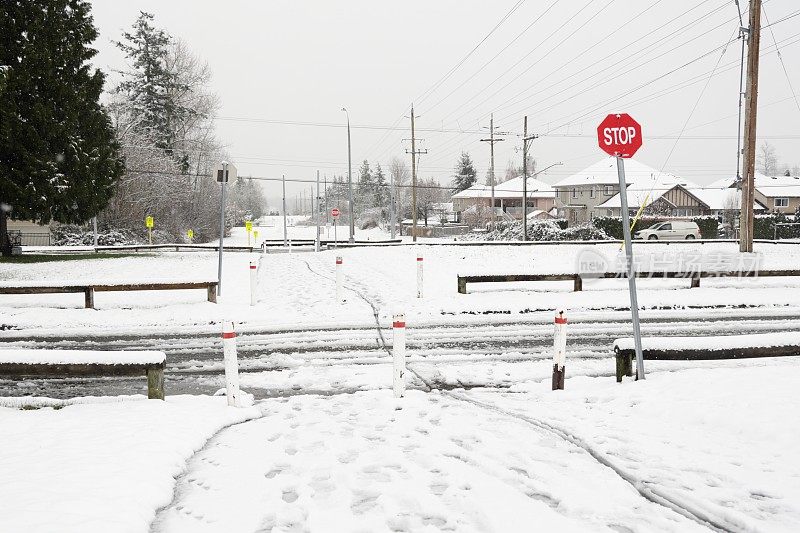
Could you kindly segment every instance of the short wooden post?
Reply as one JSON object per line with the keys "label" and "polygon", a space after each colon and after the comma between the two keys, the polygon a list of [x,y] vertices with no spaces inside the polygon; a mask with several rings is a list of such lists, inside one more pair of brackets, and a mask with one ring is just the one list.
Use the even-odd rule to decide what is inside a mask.
{"label": "short wooden post", "polygon": [[624,357],[624,364],[625,374],[628,378],[633,376],[633,360],[636,355],[632,352]]}
{"label": "short wooden post", "polygon": [[213,303],[217,303],[217,299],[216,292],[217,285],[216,283],[212,283],[208,285],[207,290],[207,299],[208,301]]}
{"label": "short wooden post", "polygon": [[690,288],[699,288],[700,286],[700,277],[698,276],[693,276],[691,279],[691,284]]}
{"label": "short wooden post", "polygon": [[574,279],[574,292],[581,292],[582,290],[582,279],[580,275],[576,275]]}
{"label": "short wooden post", "polygon": [[165,399],[164,386],[164,367],[163,364],[160,366],[147,368],[148,399],[156,399],[163,400]]}
{"label": "short wooden post", "polygon": [[87,287],[84,292],[85,292],[85,308],[89,308],[94,309],[94,287]]}
{"label": "short wooden post", "polygon": [[466,294],[467,292],[466,288],[467,282],[466,278],[459,276],[458,277],[458,293],[462,294]]}

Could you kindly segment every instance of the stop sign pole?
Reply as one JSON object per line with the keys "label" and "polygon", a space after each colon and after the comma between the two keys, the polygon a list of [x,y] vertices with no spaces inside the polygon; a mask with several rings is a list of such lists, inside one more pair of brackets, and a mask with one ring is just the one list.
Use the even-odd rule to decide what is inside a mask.
{"label": "stop sign pole", "polygon": [[634,261],[632,251],[631,234],[624,163],[625,158],[631,158],[642,145],[642,133],[641,126],[631,117],[627,114],[611,114],[606,117],[597,128],[599,147],[616,158],[618,173],[624,244],[626,255],[626,274],[628,279],[637,369],[636,374],[636,379],[645,379],[641,341],[641,336]]}

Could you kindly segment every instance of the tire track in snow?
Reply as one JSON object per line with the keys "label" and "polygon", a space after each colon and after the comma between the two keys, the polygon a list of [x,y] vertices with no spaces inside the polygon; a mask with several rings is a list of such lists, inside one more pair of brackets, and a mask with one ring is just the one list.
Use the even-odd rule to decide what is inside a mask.
{"label": "tire track in snow", "polygon": [[[449,390],[442,390],[444,394],[457,400],[469,403],[487,410],[522,421],[560,438],[583,450],[601,465],[607,467],[629,484],[646,500],[660,505],[713,530],[721,532],[743,530],[746,526],[741,523],[732,524],[724,520],[720,520],[691,502],[670,494],[662,488],[637,478],[625,470],[593,447],[584,439],[564,429],[549,423],[503,409],[494,405],[477,400]],[[372,307],[376,323],[376,328],[384,348],[388,355],[392,356],[392,352],[385,342],[378,317],[379,311],[377,305],[358,290],[349,288]],[[408,363],[406,368],[419,379],[427,388],[429,392],[435,389],[440,390],[434,383],[426,379]],[[320,275],[311,268],[307,261],[303,260],[312,273]]]}

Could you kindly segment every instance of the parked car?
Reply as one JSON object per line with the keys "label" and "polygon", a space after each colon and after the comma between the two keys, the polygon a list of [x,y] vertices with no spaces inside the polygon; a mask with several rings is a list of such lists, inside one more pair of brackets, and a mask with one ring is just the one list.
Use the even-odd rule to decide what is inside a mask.
{"label": "parked car", "polygon": [[697,239],[702,237],[697,223],[693,221],[671,221],[658,223],[648,228],[635,232],[634,239],[657,240],[682,240]]}

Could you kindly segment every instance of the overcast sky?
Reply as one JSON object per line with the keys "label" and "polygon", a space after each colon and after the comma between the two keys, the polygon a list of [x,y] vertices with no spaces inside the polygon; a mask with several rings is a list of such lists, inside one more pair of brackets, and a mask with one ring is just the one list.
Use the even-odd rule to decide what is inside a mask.
{"label": "overcast sky", "polygon": [[[401,3],[371,0],[228,0],[224,2],[201,0],[93,0],[93,12],[99,31],[97,66],[106,71],[125,67],[124,59],[111,42],[133,23],[140,10],[154,13],[157,24],[184,41],[209,64],[214,74],[213,88],[222,100],[216,130],[243,175],[313,179],[317,170],[328,176],[347,173],[347,153],[344,105],[351,116],[354,175],[364,158],[385,168],[392,156],[407,158],[410,105],[415,102],[420,143],[429,153],[421,157],[420,175],[448,183],[459,152],[469,151],[483,179],[489,164],[489,143],[481,143],[492,113],[506,140],[496,144],[496,170],[502,174],[510,160],[519,163],[523,115],[529,115],[529,132],[541,135],[531,146],[540,169],[559,161],[565,164],[537,177],[552,183],[602,158],[595,136],[596,125],[609,112],[628,112],[643,125],[645,142],[636,159],[703,184],[735,173],[740,43],[734,40],[739,26],[736,4],[730,0],[406,0]],[[800,105],[789,87],[800,93],[800,15],[763,30],[758,123],[759,142],[769,140],[783,163],[800,164]],[[798,0],[764,0],[764,11],[770,23],[798,13]],[[267,185],[269,196],[277,195],[278,185]],[[777,40],[785,68],[774,51]]]}

